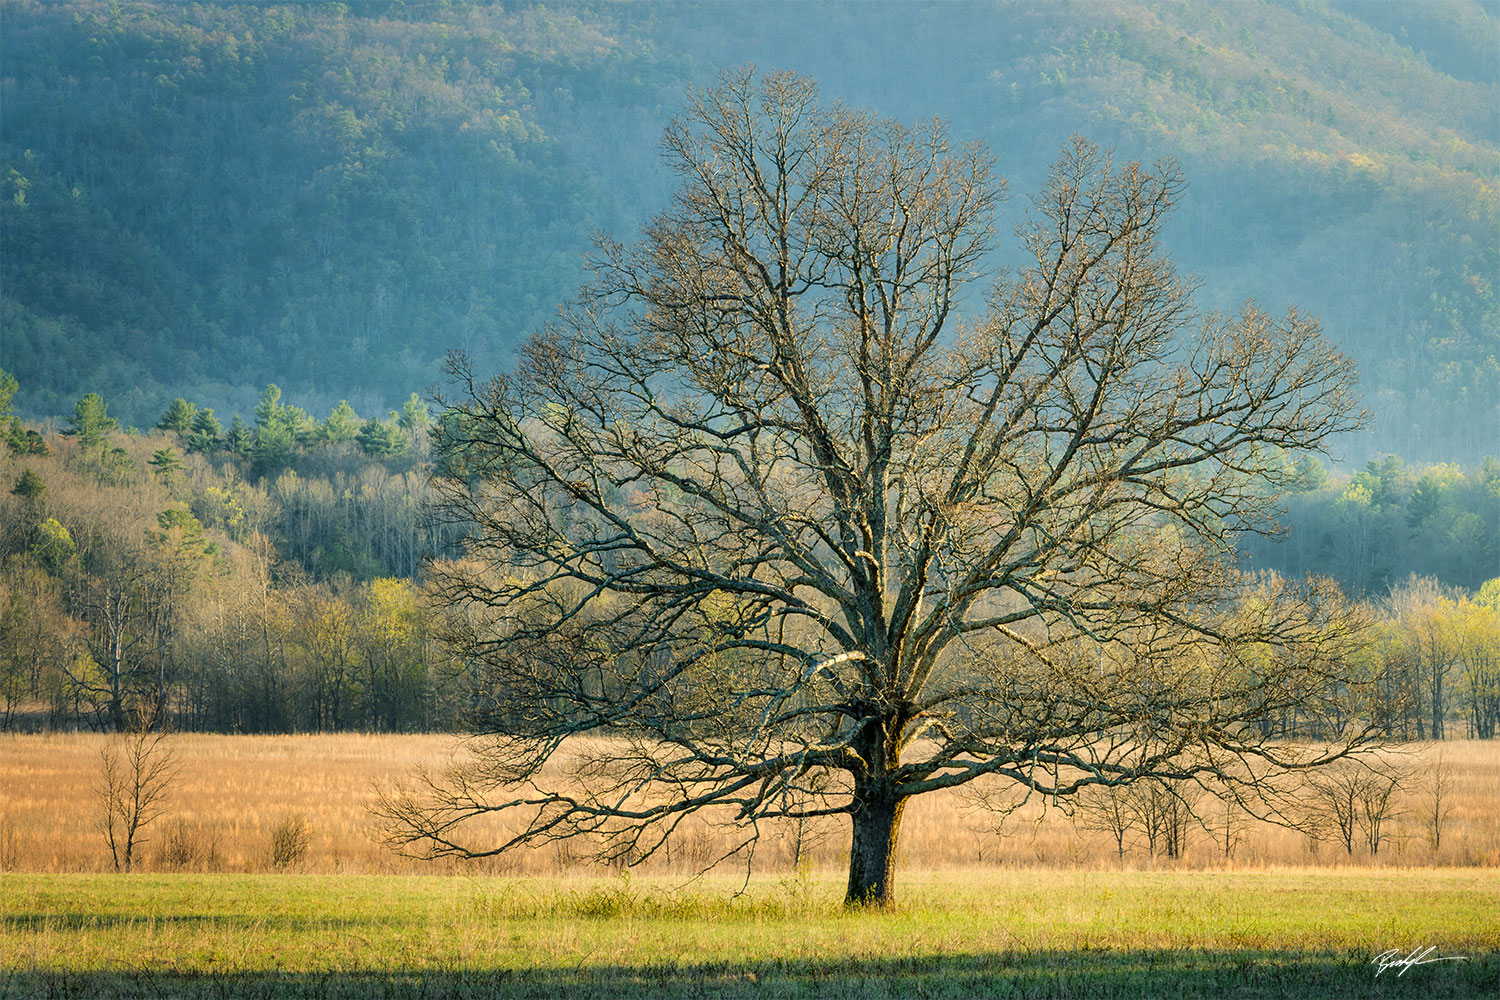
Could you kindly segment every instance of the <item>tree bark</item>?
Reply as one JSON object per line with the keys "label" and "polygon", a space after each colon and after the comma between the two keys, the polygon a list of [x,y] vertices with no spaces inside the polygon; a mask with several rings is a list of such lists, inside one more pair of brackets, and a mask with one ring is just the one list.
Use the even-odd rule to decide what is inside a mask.
{"label": "tree bark", "polygon": [[886,793],[861,793],[856,789],[856,808],[852,815],[852,844],[848,884],[845,902],[847,906],[886,906],[894,900],[895,851],[905,799]]}

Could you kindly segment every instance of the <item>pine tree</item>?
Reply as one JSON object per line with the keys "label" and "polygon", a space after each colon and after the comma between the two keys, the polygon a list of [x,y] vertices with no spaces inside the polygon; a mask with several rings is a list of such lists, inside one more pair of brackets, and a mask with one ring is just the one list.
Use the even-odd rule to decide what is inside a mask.
{"label": "pine tree", "polygon": [[222,427],[212,408],[205,408],[196,412],[192,425],[187,444],[189,451],[203,453],[211,452],[219,447]]}
{"label": "pine tree", "polygon": [[237,414],[233,419],[225,439],[225,444],[232,453],[243,458],[249,458],[254,444],[254,434],[251,429]]}
{"label": "pine tree", "polygon": [[155,426],[158,430],[172,431],[185,436],[191,431],[198,411],[197,405],[178,396],[162,414]]}
{"label": "pine tree", "polygon": [[88,450],[103,443],[107,437],[108,433],[117,427],[117,421],[107,415],[107,404],[98,393],[88,393],[76,403],[74,413],[69,419],[69,428],[65,433],[76,436],[81,449]]}
{"label": "pine tree", "polygon": [[322,437],[329,443],[338,443],[354,440],[359,433],[361,423],[355,412],[346,400],[341,400],[338,406],[334,407],[322,426]]}

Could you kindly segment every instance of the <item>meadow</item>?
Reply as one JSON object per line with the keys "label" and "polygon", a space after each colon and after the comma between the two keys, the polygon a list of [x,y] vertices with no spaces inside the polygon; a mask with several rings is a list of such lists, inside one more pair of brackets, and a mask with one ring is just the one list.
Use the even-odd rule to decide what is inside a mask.
{"label": "meadow", "polygon": [[[0,996],[400,996],[796,997],[1215,996],[1252,997],[1493,996],[1500,983],[1500,879],[1492,869],[1110,872],[992,870],[922,874],[905,879],[903,904],[888,912],[843,911],[835,877],[739,880],[716,875],[689,887],[650,878],[490,878],[269,875],[0,875]],[[1440,962],[1382,969],[1375,956],[1391,950],[1403,956],[1429,948]]]}
{"label": "meadow", "polygon": [[[282,870],[311,874],[433,874],[600,875],[581,845],[565,844],[479,863],[439,865],[397,857],[380,845],[369,811],[378,787],[421,766],[440,767],[458,745],[450,736],[353,734],[261,736],[183,734],[172,737],[180,769],[159,819],[144,830],[137,870],[248,873]],[[1108,834],[1039,800],[1001,820],[960,790],[913,799],[903,823],[900,862],[904,871],[1030,867],[1100,869],[1253,869],[1283,866],[1456,866],[1500,868],[1500,741],[1450,741],[1413,746],[1402,762],[1408,776],[1394,799],[1380,850],[1374,857],[1359,843],[1351,854],[1327,831],[1322,839],[1238,816],[1229,851],[1225,851],[1222,808],[1207,802],[1187,831],[1180,858],[1152,857],[1138,832],[1127,839],[1123,858]],[[111,738],[97,733],[0,734],[0,872],[101,872],[112,868],[111,856],[98,827],[100,754]],[[837,872],[847,861],[847,829],[835,819],[820,824],[768,824],[754,863],[757,874],[782,875],[797,867]],[[688,822],[671,850],[643,865],[645,872],[691,874],[731,844],[729,833],[702,822]],[[1432,769],[1440,754],[1450,778],[1440,843],[1434,848],[1429,827]],[[293,860],[272,864],[272,835],[290,820],[306,829],[306,851]]]}
{"label": "meadow", "polygon": [[[181,768],[164,815],[150,827],[136,873],[116,875],[96,823],[99,753],[109,738],[81,733],[0,737],[0,997],[572,996],[651,997],[1495,996],[1500,984],[1500,746],[1449,743],[1452,808],[1436,851],[1425,836],[1422,770],[1435,748],[1415,752],[1389,840],[1377,856],[1275,827],[1246,828],[1227,858],[1210,830],[1198,830],[1179,859],[1151,858],[1138,843],[1119,858],[1113,842],[1053,809],[1019,812],[1002,825],[961,796],[916,801],[907,817],[896,908],[849,913],[842,907],[844,848],[838,830],[772,829],[754,863],[693,875],[723,835],[707,825],[690,831],[676,853],[631,870],[606,869],[567,849],[541,850],[479,865],[431,864],[395,857],[378,844],[367,810],[378,784],[448,757],[454,740],[437,736],[174,736]],[[273,831],[291,817],[309,832],[306,852],[290,863],[272,857]],[[1425,956],[1426,964],[1381,967],[1378,955]]]}

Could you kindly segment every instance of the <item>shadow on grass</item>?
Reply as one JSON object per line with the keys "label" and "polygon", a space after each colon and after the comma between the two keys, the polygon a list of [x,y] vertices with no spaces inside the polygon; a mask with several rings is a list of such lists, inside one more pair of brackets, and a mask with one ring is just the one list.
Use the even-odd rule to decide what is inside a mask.
{"label": "shadow on grass", "polygon": [[[97,931],[174,925],[218,927],[230,932],[263,927],[267,924],[264,916],[252,914],[161,913],[157,914],[15,913],[0,915],[0,929],[32,933],[48,931]],[[367,926],[373,922],[369,919],[345,918],[318,915],[302,918],[277,915],[275,923],[278,930],[307,931]]]}
{"label": "shadow on grass", "polygon": [[0,971],[0,997],[328,997],[334,998],[501,997],[760,997],[856,998],[1228,997],[1241,998],[1500,997],[1500,955],[1471,956],[1468,960],[1381,971],[1365,956],[1274,952],[1177,950],[1126,952],[1084,951],[982,954],[882,959],[869,961],[659,965],[588,965],[555,969],[397,969],[377,971],[187,973],[150,969]]}

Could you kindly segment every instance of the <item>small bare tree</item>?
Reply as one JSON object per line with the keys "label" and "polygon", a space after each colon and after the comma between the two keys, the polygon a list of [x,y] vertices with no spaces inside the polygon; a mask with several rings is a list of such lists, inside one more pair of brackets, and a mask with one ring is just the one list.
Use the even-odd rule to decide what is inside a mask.
{"label": "small bare tree", "polygon": [[1453,798],[1456,782],[1452,767],[1443,748],[1440,744],[1424,772],[1424,789],[1423,818],[1430,847],[1434,853],[1439,852],[1444,825],[1453,808]]}
{"label": "small bare tree", "polygon": [[1369,775],[1361,790],[1357,820],[1365,845],[1372,857],[1376,856],[1384,839],[1388,823],[1396,817],[1395,794],[1401,785],[1402,777],[1399,771]]}
{"label": "small bare tree", "polygon": [[269,867],[278,871],[283,871],[301,864],[307,855],[311,840],[311,830],[304,816],[297,814],[284,817],[273,826],[269,834],[266,860]]}
{"label": "small bare tree", "polygon": [[1309,782],[1313,814],[1309,819],[1308,829],[1331,830],[1351,856],[1357,843],[1363,843],[1371,856],[1376,856],[1386,833],[1386,825],[1395,815],[1395,793],[1400,787],[1403,774],[1399,768],[1381,761],[1360,760],[1346,762],[1319,772]]}
{"label": "small bare tree", "polygon": [[1235,849],[1242,841],[1249,817],[1243,807],[1239,805],[1233,796],[1226,795],[1221,797],[1224,813],[1222,825],[1214,833],[1216,846],[1223,846],[1223,859],[1226,863],[1232,860]]}
{"label": "small bare tree", "polygon": [[1159,853],[1170,859],[1180,858],[1185,850],[1189,826],[1196,821],[1191,805],[1196,798],[1196,788],[1186,783],[1153,778],[1131,785],[1125,797],[1125,807],[1146,837],[1149,855],[1154,859]]}
{"label": "small bare tree", "polygon": [[1199,821],[1194,811],[1194,807],[1200,795],[1200,788],[1189,782],[1170,781],[1162,783],[1169,792],[1164,810],[1163,844],[1166,856],[1171,859],[1181,859],[1185,854],[1189,833],[1193,825]]}
{"label": "small bare tree", "polygon": [[126,872],[131,871],[137,849],[147,841],[141,836],[144,829],[162,815],[170,789],[178,773],[176,754],[169,733],[163,728],[152,728],[150,717],[138,712],[133,726],[117,736],[101,750],[98,825],[107,842],[115,869]]}
{"label": "small bare tree", "polygon": [[1123,859],[1126,842],[1136,825],[1136,815],[1130,804],[1131,789],[1124,786],[1102,786],[1080,794],[1076,805],[1075,822],[1086,830],[1107,834],[1115,844],[1118,858]]}

